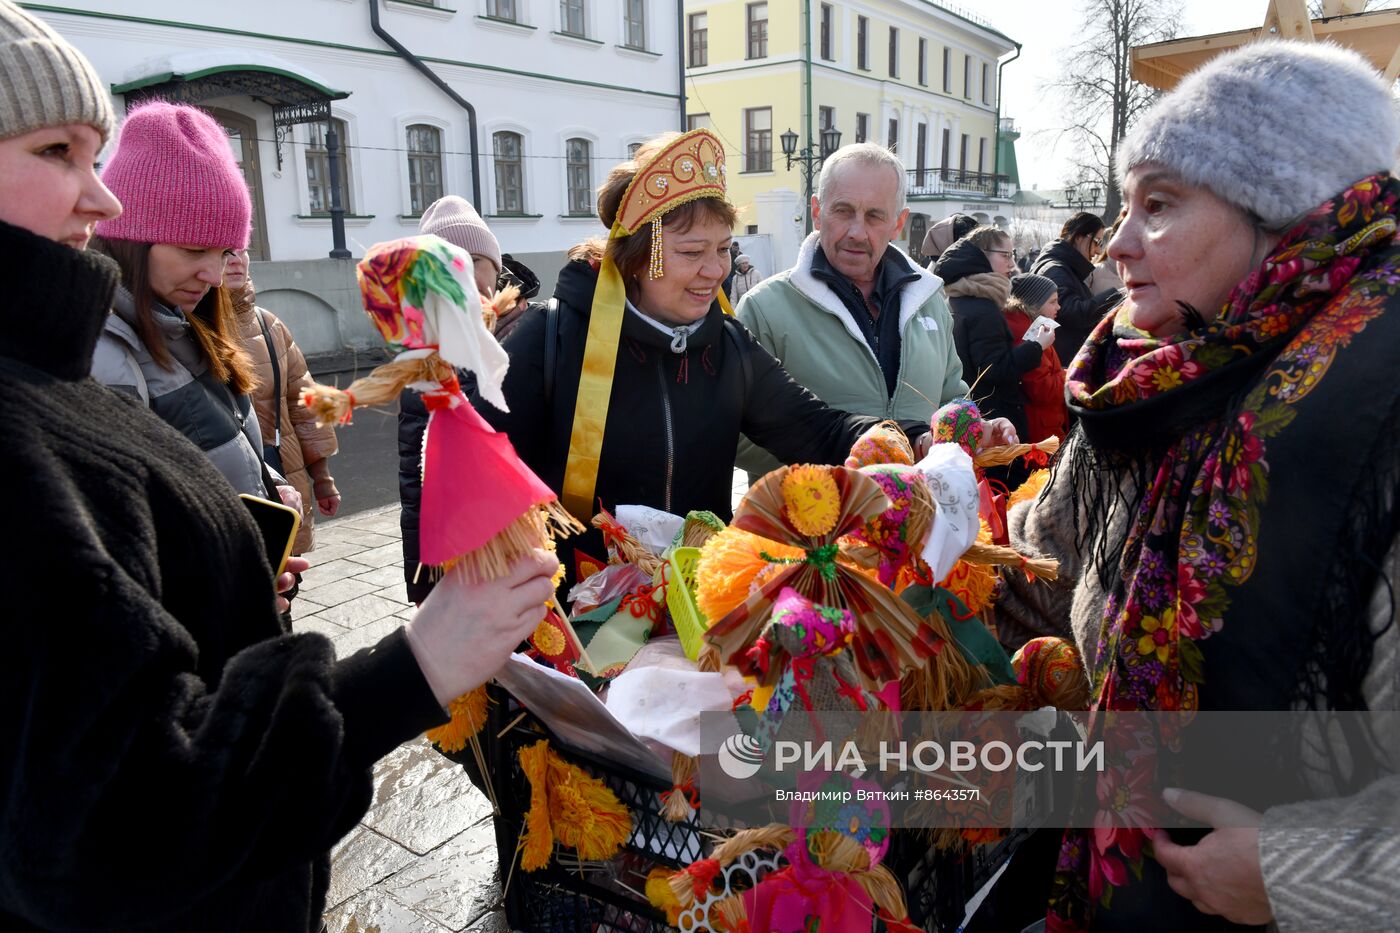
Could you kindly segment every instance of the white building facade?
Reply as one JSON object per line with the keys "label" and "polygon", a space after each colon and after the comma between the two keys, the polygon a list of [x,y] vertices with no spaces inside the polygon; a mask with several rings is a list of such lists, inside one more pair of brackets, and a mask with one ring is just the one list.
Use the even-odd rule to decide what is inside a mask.
{"label": "white building facade", "polygon": [[[337,131],[346,246],[355,258],[374,243],[416,233],[420,213],[436,197],[455,193],[475,202],[505,250],[536,268],[548,294],[568,246],[604,231],[593,213],[593,192],[611,167],[627,158],[631,146],[657,133],[680,128],[681,90],[676,4],[651,0],[248,0],[236,3],[160,0],[70,0],[56,4],[26,4],[83,52],[113,89],[118,114],[145,94],[194,100],[223,123],[254,198],[253,271],[262,295],[284,289],[289,307],[268,306],[291,318],[308,353],[371,343],[367,322],[315,320],[311,309],[360,315],[348,262],[324,261],[333,246],[325,104]],[[470,116],[463,102],[475,109],[475,161]],[[423,71],[428,70],[456,93],[456,100]],[[295,122],[298,112],[314,114],[309,122]],[[294,104],[297,94],[317,102]]]}

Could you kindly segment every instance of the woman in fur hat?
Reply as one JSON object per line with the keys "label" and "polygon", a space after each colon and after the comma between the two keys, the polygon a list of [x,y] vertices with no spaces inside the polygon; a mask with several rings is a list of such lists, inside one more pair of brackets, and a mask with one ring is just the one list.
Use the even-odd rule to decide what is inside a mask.
{"label": "woman in fur hat", "polygon": [[[1067,394],[1078,421],[1043,494],[1009,514],[1013,543],[1023,552],[1059,558],[1061,588],[1037,593],[1008,573],[997,613],[1003,640],[1016,644],[1042,631],[1072,632],[1092,675],[1094,710],[1190,713],[1194,729],[1207,729],[1215,711],[1322,711],[1325,725],[1302,713],[1237,723],[1215,756],[1149,758],[1139,778],[1109,773],[1098,785],[1098,800],[1117,802],[1066,832],[1052,887],[1048,930],[1235,929],[1274,922],[1281,930],[1386,929],[1400,913],[1396,729],[1342,711],[1394,710],[1400,697],[1396,584],[1400,573],[1400,247],[1400,184],[1390,173],[1400,135],[1391,89],[1360,56],[1327,44],[1265,41],[1213,59],[1159,101],[1120,145],[1116,162],[1128,212],[1108,249],[1126,281],[1127,297],[1096,326],[1069,368]],[[1176,811],[1205,830],[1163,832]],[[1256,780],[1221,762],[1225,752],[1260,770]]]}

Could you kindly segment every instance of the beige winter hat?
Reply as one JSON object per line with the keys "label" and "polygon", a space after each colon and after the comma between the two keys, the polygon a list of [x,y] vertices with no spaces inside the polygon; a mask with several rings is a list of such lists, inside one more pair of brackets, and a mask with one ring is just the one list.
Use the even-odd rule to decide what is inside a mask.
{"label": "beige winter hat", "polygon": [[115,130],[116,122],[108,90],[85,57],[47,25],[7,0],[0,0],[0,139],[16,136],[46,127],[73,124],[87,124],[95,127],[106,141]]}

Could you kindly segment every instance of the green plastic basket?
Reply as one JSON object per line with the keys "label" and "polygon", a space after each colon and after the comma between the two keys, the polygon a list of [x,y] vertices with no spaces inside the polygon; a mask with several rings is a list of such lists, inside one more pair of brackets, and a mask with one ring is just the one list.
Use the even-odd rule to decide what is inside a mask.
{"label": "green plastic basket", "polygon": [[693,547],[678,547],[673,550],[670,560],[670,571],[667,589],[667,605],[686,656],[692,660],[696,660],[703,645],[703,636],[708,627],[707,620],[696,604],[694,595],[695,577],[700,550]]}

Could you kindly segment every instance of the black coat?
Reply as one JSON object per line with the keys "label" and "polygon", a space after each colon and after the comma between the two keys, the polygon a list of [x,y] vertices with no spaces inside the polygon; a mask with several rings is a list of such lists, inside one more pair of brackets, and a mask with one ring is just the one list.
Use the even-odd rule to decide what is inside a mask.
{"label": "black coat", "polygon": [[951,307],[954,343],[963,367],[965,380],[972,388],[972,395],[985,418],[1006,417],[1011,421],[1021,438],[1029,436],[1021,378],[1038,367],[1043,349],[1034,341],[1015,341],[1003,316],[1003,296],[1009,290],[1009,281],[993,271],[985,254],[975,243],[964,239],[944,254],[934,268],[934,273],[943,279]]}
{"label": "black coat", "polygon": [[1094,268],[1093,264],[1066,240],[1056,240],[1043,250],[1031,268],[1030,272],[1050,278],[1057,286],[1060,305],[1057,321],[1055,348],[1063,366],[1068,366],[1092,330],[1111,306],[1116,303],[1118,292],[1112,288],[1094,295],[1086,283]]}
{"label": "black coat", "polygon": [[[625,313],[595,494],[610,511],[620,504],[641,504],[683,515],[690,510],[710,510],[726,519],[730,516],[735,455],[741,432],[785,462],[841,463],[860,434],[880,419],[834,411],[794,381],[745,328],[714,305],[682,355],[671,352],[670,338],[631,312]],[[556,289],[558,334],[554,378],[546,398],[545,349],[548,314],[530,314],[503,343],[512,361],[503,388],[511,412],[501,412],[469,391],[474,406],[493,427],[508,434],[520,457],[557,493],[562,486],[597,270],[578,260],[562,269]],[[401,404],[400,447],[405,529],[417,527],[418,463],[423,421]],[[574,545],[595,558],[607,557],[599,533],[594,530],[560,547],[561,556],[572,577]],[[417,569],[417,541],[404,534],[405,570],[411,600],[421,600],[431,586],[427,579],[412,581]],[[911,424],[905,428],[916,435],[928,427]]]}
{"label": "black coat", "polygon": [[369,808],[373,761],[444,717],[400,632],[339,663],[323,635],[286,633],[274,606],[272,577],[260,538],[245,507],[199,449],[150,410],[87,377],[117,278],[116,264],[0,223],[0,273],[7,285],[0,321],[0,486],[6,490],[4,559],[0,564],[5,671],[0,687],[0,930],[318,930],[329,878],[329,850]]}

